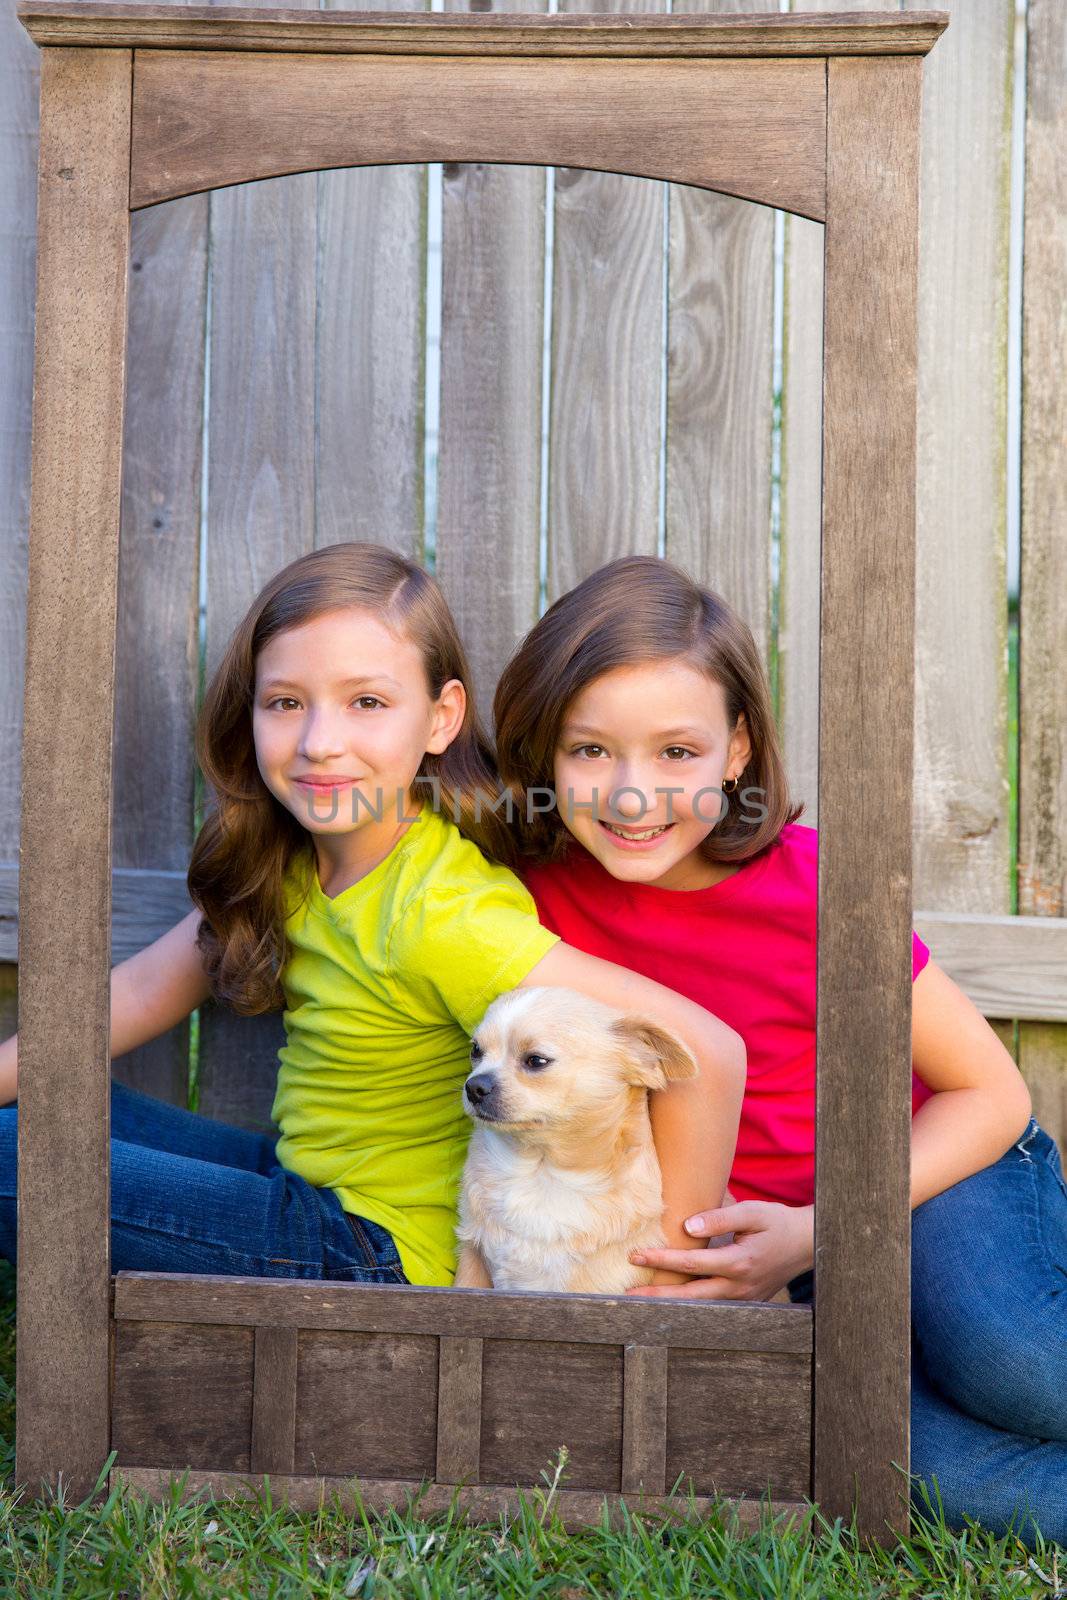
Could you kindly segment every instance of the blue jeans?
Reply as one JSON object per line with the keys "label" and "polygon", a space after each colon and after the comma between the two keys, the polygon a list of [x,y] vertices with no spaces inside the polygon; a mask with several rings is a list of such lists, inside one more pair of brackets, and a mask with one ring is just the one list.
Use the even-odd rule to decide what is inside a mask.
{"label": "blue jeans", "polygon": [[[949,1526],[962,1530],[964,1513],[998,1534],[1013,1529],[1034,1549],[1032,1518],[1045,1537],[1067,1546],[1067,1188],[1056,1144],[1032,1117],[1022,1137],[996,1162],[917,1207],[912,1214],[912,1288],[911,1439],[912,1503],[929,1514],[920,1484],[925,1483],[936,1508],[935,1481]],[[808,1271],[788,1284],[792,1300],[812,1300],[814,1276]]]}
{"label": "blue jeans", "polygon": [[[338,1279],[363,1283],[407,1282],[392,1236],[375,1222],[346,1213],[333,1190],[316,1187],[277,1163],[275,1139],[202,1117],[111,1081],[111,1269],[293,1278]],[[17,1105],[0,1106],[0,1256],[16,1260]]]}

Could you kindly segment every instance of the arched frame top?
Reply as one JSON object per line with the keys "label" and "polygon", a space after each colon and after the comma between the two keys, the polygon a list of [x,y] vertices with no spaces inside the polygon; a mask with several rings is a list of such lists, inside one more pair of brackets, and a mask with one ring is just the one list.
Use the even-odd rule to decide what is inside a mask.
{"label": "arched frame top", "polygon": [[97,0],[45,0],[19,8],[24,23],[38,44],[133,48],[130,209],[221,186],[325,168],[433,161],[504,163],[585,168],[667,180],[719,191],[824,221],[826,214],[826,75],[831,55],[925,54],[948,20],[941,13],[821,15],[687,16],[386,14],[109,5]]}
{"label": "arched frame top", "polygon": [[677,181],[781,207],[820,221],[825,217],[825,62],[818,60],[637,60],[297,54],[277,55],[137,50],[134,57],[130,208],[134,209],[207,188],[323,168],[430,161],[475,161],[595,169]]}

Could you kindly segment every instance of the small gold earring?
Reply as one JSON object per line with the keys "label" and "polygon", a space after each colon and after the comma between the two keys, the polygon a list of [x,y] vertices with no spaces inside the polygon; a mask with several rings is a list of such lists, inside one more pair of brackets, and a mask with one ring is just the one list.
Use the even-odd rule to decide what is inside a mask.
{"label": "small gold earring", "polygon": [[723,793],[732,795],[735,791],[737,787],[739,779],[735,777],[731,779],[725,779],[721,785],[721,789]]}

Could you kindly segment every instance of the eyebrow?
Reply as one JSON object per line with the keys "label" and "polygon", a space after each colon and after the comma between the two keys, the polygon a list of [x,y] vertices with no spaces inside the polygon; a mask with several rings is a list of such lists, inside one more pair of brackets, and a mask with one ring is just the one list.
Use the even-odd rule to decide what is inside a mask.
{"label": "eyebrow", "polygon": [[[360,685],[374,684],[387,685],[392,689],[399,690],[402,686],[386,674],[375,674],[349,678],[340,683],[338,687],[345,689]],[[278,678],[272,678],[264,682],[260,687],[259,692],[264,692],[282,689],[300,688],[294,681]]]}
{"label": "eyebrow", "polygon": [[[666,740],[679,737],[693,737],[704,738],[708,737],[707,730],[692,725],[673,728],[652,734],[651,737],[658,740]],[[588,726],[575,724],[565,724],[562,731],[565,736],[586,735],[601,736],[599,730]]]}

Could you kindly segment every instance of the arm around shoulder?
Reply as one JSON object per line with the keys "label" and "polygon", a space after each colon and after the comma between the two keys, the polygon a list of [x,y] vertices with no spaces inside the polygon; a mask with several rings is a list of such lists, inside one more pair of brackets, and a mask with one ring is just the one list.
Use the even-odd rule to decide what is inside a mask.
{"label": "arm around shoulder", "polygon": [[[155,1038],[190,1014],[211,992],[196,939],[202,913],[195,909],[159,939],[113,969],[111,977],[111,1057],[117,1057]],[[17,1098],[17,1034],[0,1044],[0,1105],[9,1103]]]}

